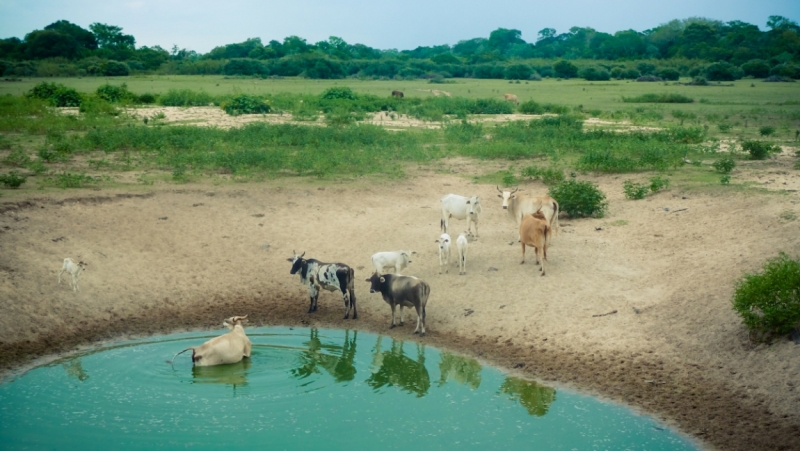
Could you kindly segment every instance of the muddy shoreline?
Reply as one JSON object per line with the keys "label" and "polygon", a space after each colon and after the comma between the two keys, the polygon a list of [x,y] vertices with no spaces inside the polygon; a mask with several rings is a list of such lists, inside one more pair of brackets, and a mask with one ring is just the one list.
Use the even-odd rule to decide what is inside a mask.
{"label": "muddy shoreline", "polygon": [[0,344],[0,375],[7,376],[15,369],[30,363],[36,358],[73,350],[79,346],[131,336],[145,336],[194,329],[218,329],[219,317],[248,312],[252,326],[281,326],[347,328],[383,334],[402,340],[418,341],[480,359],[502,369],[543,382],[563,386],[627,405],[656,418],[692,437],[704,448],[731,450],[794,450],[800,442],[800,426],[788,415],[777,415],[761,405],[766,401],[729,385],[719,385],[705,377],[702,368],[643,355],[560,352],[557,340],[544,338],[540,346],[522,346],[500,337],[480,335],[469,337],[430,330],[425,338],[413,336],[413,320],[404,327],[388,330],[384,316],[362,311],[358,320],[343,320],[333,302],[321,302],[319,312],[307,315],[305,303],[293,293],[272,293],[269,299],[249,299],[243,295],[230,298],[217,297],[187,306],[144,310],[136,315],[111,321],[84,321],[25,342]]}

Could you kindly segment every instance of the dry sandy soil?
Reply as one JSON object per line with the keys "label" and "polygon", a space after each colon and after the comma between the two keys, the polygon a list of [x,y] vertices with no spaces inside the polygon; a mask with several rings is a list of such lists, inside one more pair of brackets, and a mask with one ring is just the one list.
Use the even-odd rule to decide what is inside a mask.
{"label": "dry sandy soil", "polygon": [[[800,197],[797,192],[712,194],[670,190],[636,202],[623,199],[620,178],[594,178],[610,199],[609,215],[602,219],[561,219],[562,231],[549,250],[548,276],[541,277],[532,261],[521,266],[514,224],[504,215],[494,186],[475,184],[463,177],[423,170],[407,180],[382,184],[363,181],[336,183],[291,179],[240,185],[158,185],[127,190],[75,191],[19,195],[0,204],[0,367],[6,376],[31,364],[32,359],[118,337],[199,328],[217,328],[221,318],[248,313],[255,325],[280,324],[356,328],[413,340],[414,313],[404,327],[389,331],[390,309],[364,282],[370,270],[370,255],[379,250],[412,249],[419,253],[405,273],[425,279],[433,287],[428,307],[428,343],[454,350],[552,385],[571,387],[635,407],[694,437],[706,448],[723,450],[800,449],[800,346],[785,338],[770,345],[754,345],[729,304],[735,280],[781,251],[800,256],[799,221],[787,219],[789,211],[800,217]],[[435,240],[439,234],[439,197],[449,192],[480,196],[483,204],[479,238],[470,244],[466,276],[460,276],[454,262],[448,274],[439,274]],[[343,261],[356,268],[358,320],[343,320],[342,298],[328,291],[321,295],[319,312],[307,314],[307,291],[288,270],[293,249],[324,261]],[[76,293],[56,280],[64,256],[89,262]],[[450,161],[451,168],[465,174],[476,169],[469,161]],[[530,184],[523,188],[544,193],[544,185]],[[454,233],[466,226],[454,220]]]}

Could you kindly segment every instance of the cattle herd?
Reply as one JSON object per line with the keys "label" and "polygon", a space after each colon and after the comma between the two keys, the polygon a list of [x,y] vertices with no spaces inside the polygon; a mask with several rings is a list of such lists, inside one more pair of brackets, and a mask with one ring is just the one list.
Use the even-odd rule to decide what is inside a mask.
{"label": "cattle herd", "polygon": [[[417,253],[409,250],[377,252],[372,257],[374,272],[366,281],[370,286],[370,293],[380,293],[384,301],[390,305],[392,312],[391,328],[404,325],[404,307],[414,308],[417,314],[417,324],[414,334],[425,335],[426,308],[430,292],[430,285],[419,278],[400,274],[411,262],[410,256]],[[559,204],[551,197],[522,194],[517,190],[502,190],[497,186],[503,209],[517,222],[522,252],[521,265],[524,261],[526,245],[534,248],[542,276],[544,276],[548,242],[558,231]],[[320,292],[324,290],[341,293],[344,303],[344,319],[348,319],[352,309],[352,318],[357,319],[354,269],[343,263],[325,263],[315,259],[304,259],[305,252],[299,255],[295,251],[293,257],[287,259],[291,264],[290,275],[298,274],[302,284],[308,288],[310,301],[308,313],[317,311]],[[460,276],[466,274],[466,261],[470,238],[478,238],[478,225],[482,207],[478,196],[466,197],[448,193],[440,201],[441,207],[440,236],[435,242],[438,247],[440,272],[449,273],[452,239],[448,233],[451,219],[467,220],[466,230],[457,236],[456,249]],[[175,355],[191,350],[193,363],[200,366],[234,363],[250,355],[251,343],[243,329],[247,315],[228,318],[223,323],[231,332],[212,339],[200,346],[187,348]],[[78,277],[86,267],[86,263],[65,258],[58,279],[60,284],[63,272],[70,274],[72,289],[78,291]],[[397,305],[400,309],[399,322],[396,317]],[[394,269],[394,273],[388,273],[388,269]]]}

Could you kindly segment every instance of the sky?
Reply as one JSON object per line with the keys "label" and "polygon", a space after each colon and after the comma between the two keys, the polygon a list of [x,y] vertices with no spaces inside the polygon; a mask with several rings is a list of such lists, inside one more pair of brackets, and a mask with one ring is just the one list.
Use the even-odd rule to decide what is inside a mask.
{"label": "sky", "polygon": [[67,20],[88,29],[91,23],[98,22],[122,27],[124,33],[135,36],[137,46],[159,46],[170,50],[174,45],[204,54],[216,46],[243,41],[248,38],[260,37],[264,43],[296,34],[312,44],[336,35],[351,44],[360,43],[376,48],[405,50],[423,46],[450,44],[477,37],[488,37],[490,32],[500,27],[521,30],[523,40],[534,43],[540,30],[553,27],[558,33],[567,32],[572,26],[587,27],[609,33],[630,29],[643,31],[673,20],[700,17],[723,21],[739,20],[756,25],[765,30],[769,15],[779,15],[800,22],[800,0],[519,0],[260,0],[0,0],[0,38],[23,37],[28,33],[61,19]]}

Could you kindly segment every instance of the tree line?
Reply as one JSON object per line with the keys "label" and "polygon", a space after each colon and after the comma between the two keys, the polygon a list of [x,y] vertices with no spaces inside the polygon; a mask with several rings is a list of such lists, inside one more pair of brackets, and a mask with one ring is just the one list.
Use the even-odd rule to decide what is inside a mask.
{"label": "tree line", "polygon": [[645,31],[624,30],[611,34],[584,27],[574,27],[562,34],[549,27],[539,31],[536,42],[525,42],[519,30],[500,28],[491,32],[489,37],[463,40],[454,45],[421,46],[411,50],[380,50],[361,44],[350,44],[337,36],[313,44],[296,35],[263,43],[260,38],[219,46],[204,54],[174,46],[169,51],[159,46],[137,46],[134,36],[125,34],[121,27],[99,23],[91,23],[88,30],[62,19],[21,38],[0,39],[0,76],[112,76],[139,73],[244,75],[249,76],[301,76],[320,79],[352,77],[405,79],[426,78],[436,81],[461,77],[525,80],[535,80],[542,77],[583,78],[594,80],[617,78],[637,79],[642,76],[673,80],[681,76],[703,76],[711,80],[731,80],[749,76],[761,78],[771,75],[788,79],[800,78],[800,25],[783,16],[769,16],[766,32],[755,25],[739,21],[724,22],[702,18],[677,19]]}

